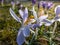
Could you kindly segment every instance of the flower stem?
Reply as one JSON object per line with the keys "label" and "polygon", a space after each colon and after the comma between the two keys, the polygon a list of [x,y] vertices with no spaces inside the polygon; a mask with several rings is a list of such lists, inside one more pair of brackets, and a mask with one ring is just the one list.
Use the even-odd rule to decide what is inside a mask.
{"label": "flower stem", "polygon": [[54,36],[57,26],[57,22],[56,21],[52,32],[54,33],[51,33],[51,36],[49,40],[50,40],[49,43],[50,41],[50,45],[54,45],[52,43],[53,41],[51,40],[55,37]]}
{"label": "flower stem", "polygon": [[35,39],[37,39],[38,33],[38,28],[36,28],[35,37]]}
{"label": "flower stem", "polygon": [[28,45],[29,43],[29,42],[25,40],[25,43]]}
{"label": "flower stem", "polygon": [[53,38],[57,27],[57,23],[56,21],[53,29],[52,38]]}
{"label": "flower stem", "polygon": [[33,34],[33,36],[29,44],[27,45],[31,45],[31,42],[32,44],[34,37],[35,39],[35,34]]}

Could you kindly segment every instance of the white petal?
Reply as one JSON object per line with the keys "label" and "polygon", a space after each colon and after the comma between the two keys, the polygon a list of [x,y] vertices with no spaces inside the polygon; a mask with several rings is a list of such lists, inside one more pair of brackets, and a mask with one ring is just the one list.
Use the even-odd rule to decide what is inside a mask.
{"label": "white petal", "polygon": [[33,23],[37,20],[33,19],[30,19],[30,22],[28,23]]}
{"label": "white petal", "polygon": [[57,17],[60,13],[60,5],[59,5],[55,7],[55,12]]}
{"label": "white petal", "polygon": [[49,21],[53,23],[56,21],[53,19],[51,20]]}
{"label": "white petal", "polygon": [[9,10],[12,17],[19,22],[21,22],[21,19],[18,17],[17,16],[11,8],[9,9],[11,10]]}
{"label": "white petal", "polygon": [[26,6],[25,11],[25,13],[29,14],[28,13],[28,8]]}
{"label": "white petal", "polygon": [[45,26],[50,26],[52,24],[50,23],[46,23]]}
{"label": "white petal", "polygon": [[60,17],[56,16],[55,19],[55,21],[59,21],[60,23]]}
{"label": "white petal", "polygon": [[44,18],[45,19],[49,16],[47,15],[42,15],[44,16],[40,16],[39,19],[41,22]]}
{"label": "white petal", "polygon": [[19,13],[22,18],[23,18],[24,13],[20,8]]}
{"label": "white petal", "polygon": [[35,9],[33,5],[32,11],[35,19],[37,19],[37,11],[36,13]]}
{"label": "white petal", "polygon": [[24,11],[23,20],[24,24],[27,20],[28,16],[28,11],[27,6]]}
{"label": "white petal", "polygon": [[45,19],[43,21],[45,24],[45,26],[50,26],[54,21],[55,20],[51,20]]}
{"label": "white petal", "polygon": [[41,22],[40,21],[39,26],[42,26],[43,24],[43,22]]}
{"label": "white petal", "polygon": [[60,18],[58,19],[56,20],[60,22]]}

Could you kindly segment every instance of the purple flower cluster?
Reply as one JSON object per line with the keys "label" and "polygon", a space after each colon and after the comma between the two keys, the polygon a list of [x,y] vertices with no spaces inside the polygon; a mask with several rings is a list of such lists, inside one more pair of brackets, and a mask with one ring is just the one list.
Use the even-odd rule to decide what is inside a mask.
{"label": "purple flower cluster", "polygon": [[44,6],[42,7],[45,8],[49,9],[53,6],[53,2],[41,1],[38,3],[38,9],[40,6]]}
{"label": "purple flower cluster", "polygon": [[[36,23],[33,24],[30,21],[27,25],[24,25],[25,22],[26,22],[27,19],[28,19],[28,8],[27,7],[24,10],[21,10],[20,8],[19,13],[20,14],[21,18],[17,17],[17,15],[14,13],[14,11],[10,8],[9,12],[10,11],[11,16],[17,21],[21,23],[22,26],[21,26],[21,28],[19,29],[19,31],[18,31],[18,35],[17,35],[17,43],[18,43],[18,45],[22,45],[25,42],[25,39],[26,37],[29,37],[30,34],[30,28],[36,29],[38,27],[42,26],[44,24],[45,26],[49,26],[54,23],[55,21],[60,21],[59,13],[60,14],[60,5],[56,6],[56,8],[55,8],[55,14],[56,14],[55,18],[52,19],[52,20],[49,20],[47,19],[48,15],[47,16],[43,15],[43,16],[41,16],[39,18],[37,17],[37,12],[35,11],[35,9],[33,5],[32,12],[34,17],[34,20],[36,20]],[[43,8],[50,8],[52,4],[52,3],[48,3],[48,2],[41,2],[42,6],[43,6]],[[35,4],[34,0],[31,1]],[[22,19],[21,19],[22,18]]]}

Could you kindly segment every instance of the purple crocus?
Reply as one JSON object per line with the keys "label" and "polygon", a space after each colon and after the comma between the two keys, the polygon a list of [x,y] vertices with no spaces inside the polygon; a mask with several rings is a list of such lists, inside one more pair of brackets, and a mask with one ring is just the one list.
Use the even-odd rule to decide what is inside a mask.
{"label": "purple crocus", "polygon": [[[25,42],[25,38],[28,37],[30,35],[30,26],[31,28],[36,29],[38,27],[42,26],[44,24],[45,26],[50,26],[52,23],[56,21],[60,21],[60,16],[59,15],[60,14],[60,5],[56,6],[56,8],[55,8],[55,14],[56,14],[55,18],[51,20],[49,20],[47,19],[48,15],[46,16],[46,15],[44,15],[39,17],[37,17],[37,14],[34,7],[33,7],[32,11],[34,16],[34,18],[36,20],[36,23],[32,24],[31,23],[28,23],[28,25],[24,25],[24,22],[27,20],[28,17],[28,9],[26,7],[24,11],[21,10],[19,10],[20,15],[21,16],[23,21],[21,21],[21,19],[19,17],[17,17],[13,10],[10,8],[9,12],[10,11],[11,16],[16,20],[21,23],[22,27],[19,29],[19,31],[18,31],[18,35],[17,35],[17,43],[18,43],[18,45],[22,45]],[[22,22],[22,23],[21,22]]]}
{"label": "purple crocus", "polygon": [[43,6],[43,8],[51,9],[49,8],[53,7],[53,2],[42,1],[41,0],[39,4],[42,6]]}
{"label": "purple crocus", "polygon": [[53,2],[48,2],[47,10],[48,9],[49,9],[53,7]]}
{"label": "purple crocus", "polygon": [[47,8],[48,3],[46,2],[42,2],[42,4],[43,8]]}
{"label": "purple crocus", "polygon": [[15,2],[13,0],[11,3],[13,9],[15,9]]}
{"label": "purple crocus", "polygon": [[[23,13],[21,12],[20,13],[22,18],[23,18],[23,21],[21,21],[21,19],[19,17],[17,17],[17,15],[14,13],[14,11],[10,8],[9,12],[10,11],[10,13],[11,15],[14,19],[21,23],[22,27],[19,29],[19,31],[18,31],[18,35],[17,35],[17,43],[18,43],[18,45],[22,45],[25,42],[25,37],[28,37],[30,35],[30,24],[27,25],[25,26],[23,21],[25,21],[27,19],[28,16],[27,15],[28,15],[28,11],[26,7]],[[22,15],[23,14],[23,15]],[[25,16],[25,17],[24,17]]]}
{"label": "purple crocus", "polygon": [[32,1],[32,5],[34,5],[36,2],[36,0],[30,0]]}
{"label": "purple crocus", "polygon": [[48,15],[43,15],[38,18],[37,15],[37,14],[34,7],[33,8],[32,10],[35,20],[38,22],[32,26],[35,28],[38,27],[39,25],[39,27],[43,25],[44,23],[45,25],[46,26],[50,26],[54,21],[53,20],[49,20],[47,19]]}

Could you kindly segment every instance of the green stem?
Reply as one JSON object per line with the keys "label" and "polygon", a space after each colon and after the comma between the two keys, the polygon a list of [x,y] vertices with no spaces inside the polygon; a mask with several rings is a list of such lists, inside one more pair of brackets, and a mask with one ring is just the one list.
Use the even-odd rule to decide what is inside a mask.
{"label": "green stem", "polygon": [[25,43],[28,45],[29,43],[29,42],[25,40]]}
{"label": "green stem", "polygon": [[57,27],[57,23],[56,21],[53,29],[52,38],[53,38]]}
{"label": "green stem", "polygon": [[35,39],[35,34],[34,34],[29,44],[27,45],[31,45],[31,42],[32,44],[34,37]]}
{"label": "green stem", "polygon": [[50,40],[49,43],[50,41],[50,45],[54,45],[52,43],[52,39],[54,38],[55,30],[56,32],[57,23],[56,21],[53,29],[53,30],[51,34],[51,36],[49,40]]}
{"label": "green stem", "polygon": [[38,33],[38,28],[36,28],[35,37],[35,39],[37,39]]}
{"label": "green stem", "polygon": [[36,28],[36,32],[34,32],[34,34],[29,44],[27,45],[31,45],[32,41],[33,43],[34,38],[37,39],[38,33],[38,28]]}

